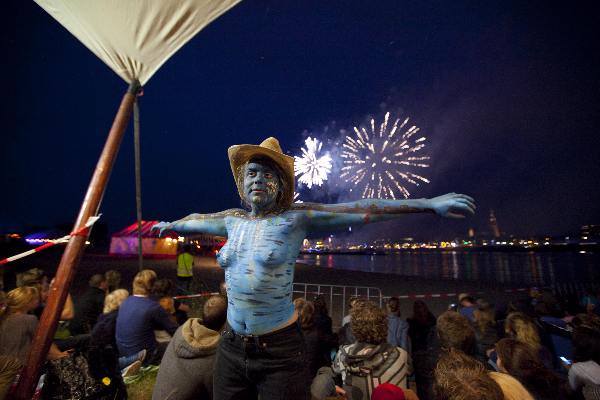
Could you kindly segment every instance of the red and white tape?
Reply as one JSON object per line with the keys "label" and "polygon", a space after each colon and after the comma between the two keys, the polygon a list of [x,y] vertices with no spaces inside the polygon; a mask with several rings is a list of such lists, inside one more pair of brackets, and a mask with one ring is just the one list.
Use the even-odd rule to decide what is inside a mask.
{"label": "red and white tape", "polygon": [[[439,293],[417,294],[399,295],[394,296],[400,299],[420,299],[443,298],[458,297],[459,293],[451,293]],[[526,292],[530,290],[530,288],[515,288],[513,289],[508,289],[502,290],[506,293]],[[484,295],[490,293],[485,291],[478,291],[474,292],[460,292],[462,293],[466,293],[470,295]],[[384,296],[384,298],[388,298],[390,296]]]}
{"label": "red and white tape", "polygon": [[185,295],[175,296],[171,298],[178,300],[181,299],[185,299],[202,297],[206,297],[220,294],[217,292],[200,292],[202,293],[187,295]]}
{"label": "red and white tape", "polygon": [[87,235],[89,228],[99,219],[101,215],[97,215],[99,216],[90,217],[84,226],[84,227],[72,232],[68,235],[51,241],[33,249],[4,259],[0,261],[0,266],[8,263],[28,256],[53,246],[60,243],[64,243],[68,241],[72,236]]}

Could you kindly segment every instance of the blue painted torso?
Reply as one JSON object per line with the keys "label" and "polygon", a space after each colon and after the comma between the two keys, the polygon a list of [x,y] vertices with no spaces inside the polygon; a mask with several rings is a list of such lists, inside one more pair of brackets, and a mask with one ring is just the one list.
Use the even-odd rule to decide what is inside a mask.
{"label": "blue painted torso", "polygon": [[230,325],[235,331],[244,334],[263,334],[281,326],[292,317],[294,310],[292,302],[292,287],[295,263],[303,240],[306,236],[306,216],[303,212],[287,211],[279,215],[253,219],[247,217],[229,216],[225,218],[228,240],[217,256],[217,261],[225,270],[225,278],[227,286],[228,306],[227,318]]}

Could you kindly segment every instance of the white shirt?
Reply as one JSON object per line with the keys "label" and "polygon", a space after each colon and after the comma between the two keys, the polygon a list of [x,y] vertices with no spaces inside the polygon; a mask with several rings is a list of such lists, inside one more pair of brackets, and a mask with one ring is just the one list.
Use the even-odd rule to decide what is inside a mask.
{"label": "white shirt", "polygon": [[591,360],[590,361],[580,362],[574,363],[569,370],[568,377],[570,386],[574,390],[576,390],[582,386],[590,384],[600,385],[600,365]]}

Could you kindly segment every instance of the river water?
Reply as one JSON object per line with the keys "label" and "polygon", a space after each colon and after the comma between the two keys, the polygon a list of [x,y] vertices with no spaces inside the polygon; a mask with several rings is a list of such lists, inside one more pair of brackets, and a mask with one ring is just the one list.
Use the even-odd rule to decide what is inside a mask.
{"label": "river water", "polygon": [[491,251],[429,251],[404,251],[381,255],[300,254],[299,261],[308,264],[337,269],[365,271],[421,277],[432,279],[446,279],[494,282],[503,284],[552,285],[559,283],[585,283],[600,282],[600,252],[559,251],[555,252],[549,251],[538,252],[532,251],[497,252]]}

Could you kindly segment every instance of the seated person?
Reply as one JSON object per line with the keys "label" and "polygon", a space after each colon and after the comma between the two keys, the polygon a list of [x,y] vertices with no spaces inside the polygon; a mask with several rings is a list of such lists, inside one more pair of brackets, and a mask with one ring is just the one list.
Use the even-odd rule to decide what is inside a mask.
{"label": "seated person", "polygon": [[[18,275],[17,280],[17,286],[20,287],[26,286],[31,287],[35,287],[38,291],[40,299],[38,305],[33,312],[39,319],[44,309],[48,296],[50,287],[52,286],[54,280],[50,281],[44,271],[38,268],[33,268]],[[60,321],[67,321],[72,320],[75,314],[73,302],[70,293],[68,295],[60,317]],[[59,330],[61,329],[59,325]]]}
{"label": "seated person", "polygon": [[91,332],[91,344],[98,346],[112,346],[115,350],[117,349],[116,338],[116,322],[120,306],[129,296],[129,292],[124,289],[117,289],[106,296],[104,303],[103,313],[99,317]]}
{"label": "seated person", "polygon": [[505,331],[506,337],[515,339],[530,346],[534,350],[537,357],[544,365],[547,369],[553,369],[554,365],[553,359],[553,355],[547,346],[544,345],[542,341],[541,331],[535,321],[524,313],[514,312],[509,314],[505,322]]}
{"label": "seated person", "polygon": [[[12,290],[6,294],[4,302],[0,310],[0,354],[14,357],[24,364],[26,360],[38,324],[37,316],[29,314],[39,306],[39,294],[37,289],[33,287],[23,286]],[[61,352],[53,342],[48,353],[48,359],[57,359],[69,354],[66,352]]]}
{"label": "seated person", "polygon": [[221,338],[220,333],[226,321],[227,309],[227,298],[217,294],[207,299],[203,307],[203,316],[202,320],[195,318],[188,319],[175,333],[164,354],[157,377],[152,398],[156,400],[168,399],[175,400],[213,399],[213,372],[217,349]]}
{"label": "seated person", "polygon": [[459,313],[464,316],[472,322],[474,321],[474,312],[476,308],[475,299],[471,296],[466,293],[461,293],[458,297],[459,309]]}
{"label": "seated person", "polygon": [[474,319],[473,324],[476,341],[476,358],[486,364],[488,360],[488,353],[492,352],[498,339],[497,333],[494,307],[488,302],[482,299],[477,299],[477,308],[473,311]]}
{"label": "seated person", "polygon": [[429,331],[426,347],[413,352],[413,356],[415,373],[415,378],[417,385],[417,393],[420,398],[433,398],[434,371],[441,353],[444,349],[447,351],[451,349],[459,350],[468,355],[474,355],[475,349],[475,332],[467,318],[454,311],[446,311],[439,316],[437,320],[433,331]]}
{"label": "seated person", "polygon": [[[117,289],[106,296],[104,303],[103,313],[99,317],[91,332],[91,337],[87,351],[87,356],[90,361],[90,373],[99,380],[108,377],[109,383],[103,382],[112,389],[112,393],[121,393],[126,391],[123,381],[121,377],[122,372],[119,363],[119,353],[117,347],[115,335],[118,310],[121,304],[129,295],[128,291],[124,289]],[[141,361],[137,361],[135,364],[129,367],[127,376],[136,374],[141,367]],[[145,349],[140,356],[143,360],[145,356]]]}
{"label": "seated person", "polygon": [[298,298],[293,301],[295,309],[298,314],[298,320],[304,337],[305,347],[305,362],[307,370],[307,382],[309,386],[320,367],[331,366],[331,351],[336,350],[338,346],[337,339],[334,335],[322,331],[315,323],[315,308],[312,302],[308,301],[303,298]]}
{"label": "seated person", "polygon": [[104,275],[107,282],[107,292],[111,293],[112,292],[123,287],[120,286],[121,282],[121,274],[119,271],[115,270],[107,270]]}
{"label": "seated person", "polygon": [[587,394],[594,391],[600,393],[600,319],[596,318],[590,318],[585,322],[576,327],[573,334],[574,362],[569,369],[568,378],[571,389],[575,391],[582,391],[585,399],[593,398]]}
{"label": "seated person", "polygon": [[499,385],[489,376],[485,367],[482,363],[467,355],[463,352],[454,348],[443,351],[434,371],[434,380],[433,391],[437,400],[504,400],[504,395]]}
{"label": "seated person", "polygon": [[[361,304],[353,306],[351,313],[351,324],[356,340],[353,344],[341,346],[333,363],[333,367],[331,372],[320,369],[311,386],[311,394],[318,399],[344,392],[353,400],[367,400],[371,398],[372,390],[382,383],[391,383],[403,389],[407,389],[408,377],[412,372],[410,357],[404,349],[386,343],[388,331],[386,313],[370,301]],[[343,388],[335,387],[331,380],[335,381],[336,376],[341,376]]]}
{"label": "seated person", "polygon": [[128,297],[121,305],[118,313],[116,325],[116,341],[120,356],[120,363],[123,368],[138,359],[141,351],[146,350],[145,364],[159,364],[168,343],[164,342],[159,344],[155,338],[154,330],[164,330],[171,335],[175,333],[177,326],[170,318],[169,314],[155,301],[148,297],[153,284],[156,279],[156,273],[151,270],[141,270],[135,277],[133,283],[133,296]]}
{"label": "seated person", "polygon": [[173,299],[174,285],[172,280],[168,279],[157,279],[153,285],[151,292],[151,298],[156,301],[171,315],[171,319],[178,325],[181,325],[188,320],[188,313],[191,309],[188,305],[176,299]]}
{"label": "seated person", "polygon": [[536,400],[555,400],[569,398],[565,381],[551,370],[544,366],[539,356],[538,351],[528,344],[521,341],[509,338],[503,338],[496,344],[497,364],[500,371],[509,374],[519,381]]}
{"label": "seated person", "polygon": [[88,288],[75,304],[75,317],[70,321],[69,329],[72,335],[90,333],[98,318],[102,313],[108,285],[104,275],[100,274],[95,274],[90,279]]}
{"label": "seated person", "polygon": [[534,398],[520,382],[508,374],[494,371],[492,371],[487,373],[500,387],[504,395],[504,400],[534,400]]}
{"label": "seated person", "polygon": [[338,339],[340,345],[346,345],[354,343],[357,340],[352,331],[351,317],[351,313],[353,308],[361,306],[365,301],[364,299],[356,296],[352,296],[349,301],[349,314],[343,317],[342,323],[342,327],[338,330]]}
{"label": "seated person", "polygon": [[320,331],[325,333],[329,335],[333,335],[332,324],[332,320],[328,312],[327,308],[327,304],[324,299],[323,295],[317,295],[313,300],[314,310],[315,312],[314,317],[314,321],[315,325]]}

